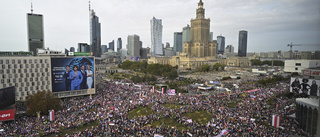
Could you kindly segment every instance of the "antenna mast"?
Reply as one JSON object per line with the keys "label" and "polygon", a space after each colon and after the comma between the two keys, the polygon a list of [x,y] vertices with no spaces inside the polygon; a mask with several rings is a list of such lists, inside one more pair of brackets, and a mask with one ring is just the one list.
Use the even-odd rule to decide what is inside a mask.
{"label": "antenna mast", "polygon": [[31,1],[31,14],[33,14],[33,9],[32,0]]}

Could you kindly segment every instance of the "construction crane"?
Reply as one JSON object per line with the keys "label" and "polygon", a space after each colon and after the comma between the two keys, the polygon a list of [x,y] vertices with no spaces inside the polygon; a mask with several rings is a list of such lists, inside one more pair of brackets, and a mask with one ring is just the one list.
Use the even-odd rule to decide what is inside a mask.
{"label": "construction crane", "polygon": [[303,46],[303,44],[292,44],[292,42],[286,46],[290,47],[290,52],[292,52],[292,46]]}
{"label": "construction crane", "polygon": [[320,44],[292,44],[292,42],[286,46],[290,47],[290,52],[289,50],[291,60],[293,58],[293,54],[292,56],[293,53],[292,50],[292,46],[319,46]]}

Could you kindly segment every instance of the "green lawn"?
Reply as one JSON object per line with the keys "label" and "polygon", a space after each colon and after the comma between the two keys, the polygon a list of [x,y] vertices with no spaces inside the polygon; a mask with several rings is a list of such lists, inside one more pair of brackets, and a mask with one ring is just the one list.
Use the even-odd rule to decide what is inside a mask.
{"label": "green lawn", "polygon": [[161,118],[160,120],[152,122],[151,126],[152,124],[152,126],[157,128],[161,126],[166,127],[174,127],[179,130],[185,129],[189,129],[188,128],[174,120],[173,118]]}
{"label": "green lawn", "polygon": [[196,111],[188,113],[183,114],[183,116],[185,116],[191,118],[192,120],[197,122],[201,124],[205,124],[211,120],[212,120],[212,119],[214,116],[212,114],[205,110],[199,110],[201,111]]}
{"label": "green lawn", "polygon": [[179,108],[184,105],[172,104],[163,104],[164,106],[168,108],[175,109]]}
{"label": "green lawn", "polygon": [[153,112],[151,108],[147,106],[148,107],[144,107],[140,106],[128,112],[128,119],[132,119],[132,118],[140,116],[144,116],[152,114]]}

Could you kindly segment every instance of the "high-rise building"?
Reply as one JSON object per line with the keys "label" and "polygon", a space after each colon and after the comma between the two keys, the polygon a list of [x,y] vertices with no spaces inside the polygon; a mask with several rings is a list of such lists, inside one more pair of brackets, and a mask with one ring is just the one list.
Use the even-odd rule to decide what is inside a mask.
{"label": "high-rise building", "polygon": [[174,43],[173,48],[175,52],[182,52],[183,48],[182,46],[183,46],[182,40],[183,34],[182,32],[175,32],[174,35]]}
{"label": "high-rise building", "polygon": [[170,48],[170,43],[168,42],[166,42],[166,48]]}
{"label": "high-rise building", "polygon": [[101,52],[102,54],[101,47],[101,24],[99,22],[99,17],[97,17],[94,11],[95,10],[93,10],[89,8],[90,24],[90,41],[91,51],[93,54],[93,56],[100,57],[101,57]]}
{"label": "high-rise building", "polygon": [[162,40],[162,31],[163,27],[162,24],[162,20],[160,19],[156,19],[154,16],[151,21],[150,19],[151,27],[151,56],[161,56],[163,55]]}
{"label": "high-rise building", "polygon": [[244,30],[241,30],[239,33],[238,49],[238,56],[241,57],[246,57],[247,51],[247,38],[248,32]]}
{"label": "high-rise building", "polygon": [[70,47],[70,52],[75,52],[75,48],[74,47]]}
{"label": "high-rise building", "polygon": [[225,53],[234,53],[234,47],[231,45],[227,45]]}
{"label": "high-rise building", "polygon": [[89,45],[86,43],[78,43],[78,52],[90,52],[90,45]]}
{"label": "high-rise building", "polygon": [[107,49],[112,49],[110,50],[114,51],[114,41],[113,39],[110,43],[109,41],[109,48]]}
{"label": "high-rise building", "polygon": [[225,49],[225,37],[221,36],[217,36],[217,54],[223,54]]}
{"label": "high-rise building", "polygon": [[183,48],[183,52],[188,54],[190,58],[191,57],[215,57],[216,55],[216,42],[210,42],[210,19],[206,19],[205,16],[205,9],[203,8],[203,4],[202,0],[200,0],[198,4],[198,8],[196,11],[196,17],[195,19],[191,19],[191,23],[190,42],[184,42]]}
{"label": "high-rise building", "polygon": [[187,27],[183,27],[182,38],[182,43],[186,42],[190,42],[190,31],[191,29],[189,25],[185,26]]}
{"label": "high-rise building", "polygon": [[129,35],[127,41],[128,39],[127,43],[128,49],[128,56],[131,57],[136,57],[140,56],[140,39],[138,35]]}
{"label": "high-rise building", "polygon": [[141,47],[140,52],[141,59],[147,59],[148,58],[147,56],[148,52],[147,54],[148,50],[147,48],[142,48]]}
{"label": "high-rise building", "polygon": [[102,54],[106,52],[108,52],[108,50],[107,45],[103,45],[101,46],[102,52]]}
{"label": "high-rise building", "polygon": [[140,49],[142,49],[143,43],[144,42],[140,41]]}
{"label": "high-rise building", "polygon": [[210,32],[209,38],[209,42],[213,42],[213,32]]}
{"label": "high-rise building", "polygon": [[40,14],[33,14],[33,10],[31,8],[31,13],[27,13],[28,35],[28,50],[33,52],[33,55],[37,56],[37,48],[44,49],[44,37],[43,20],[43,16]]}
{"label": "high-rise building", "polygon": [[121,48],[122,50],[122,39],[120,38],[118,38],[117,43],[117,51],[118,53]]}

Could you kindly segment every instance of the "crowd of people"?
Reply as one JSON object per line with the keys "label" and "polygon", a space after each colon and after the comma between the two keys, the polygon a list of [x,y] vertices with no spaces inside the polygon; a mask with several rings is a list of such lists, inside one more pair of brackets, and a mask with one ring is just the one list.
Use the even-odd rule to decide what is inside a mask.
{"label": "crowd of people", "polygon": [[[294,107],[286,107],[295,103],[295,99],[290,99],[283,96],[274,100],[274,104],[268,104],[267,101],[274,96],[284,94],[290,86],[289,82],[280,82],[276,85],[260,87],[258,91],[247,93],[238,93],[231,96],[225,96],[221,97],[217,96],[191,95],[171,96],[150,91],[151,86],[145,84],[141,84],[141,89],[139,89],[113,81],[103,81],[97,84],[103,89],[98,89],[96,95],[63,99],[61,104],[63,109],[55,113],[56,120],[50,122],[47,116],[35,117],[26,116],[18,118],[15,121],[3,123],[0,127],[5,130],[0,136],[12,136],[16,134],[23,136],[36,136],[41,135],[46,136],[51,135],[76,136],[101,136],[105,135],[112,136],[153,136],[157,134],[165,136],[176,136],[176,137],[193,135],[194,136],[215,136],[219,135],[223,132],[230,136],[239,136],[243,134],[248,134],[251,136],[280,136],[303,135],[310,136],[298,128],[293,118],[287,117],[294,112]],[[213,115],[213,119],[208,121],[208,123],[199,123],[195,120],[189,121],[190,118],[185,117],[184,114],[200,110],[204,110]],[[155,121],[157,121],[164,117],[171,118],[186,127],[186,129],[180,130],[174,127],[164,125],[155,127],[149,126]],[[150,107],[152,111],[151,115],[142,116],[138,116],[128,119],[128,113],[139,106],[146,107]],[[272,115],[277,115],[281,116],[281,128],[275,128],[270,126],[272,119]],[[83,131],[75,131],[71,129],[76,129],[89,124],[93,125]],[[178,104],[182,107],[174,108],[169,108],[164,106],[164,104]],[[233,108],[229,108],[228,102],[238,101],[238,104]],[[249,88],[256,89],[255,85],[247,85],[244,87]],[[71,130],[75,132],[67,134],[61,131]]]}

